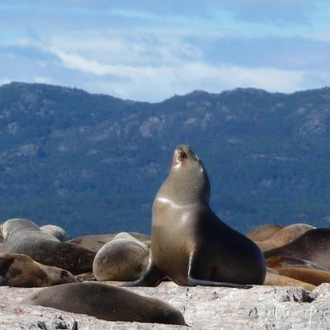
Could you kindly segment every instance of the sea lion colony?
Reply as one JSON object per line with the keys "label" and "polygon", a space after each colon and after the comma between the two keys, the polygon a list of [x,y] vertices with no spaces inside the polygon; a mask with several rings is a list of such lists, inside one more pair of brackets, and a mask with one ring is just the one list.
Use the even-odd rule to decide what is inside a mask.
{"label": "sea lion colony", "polygon": [[[330,244],[330,229],[315,228],[307,224],[293,224],[286,227],[270,224],[266,224],[252,230],[244,236],[227,225],[214,214],[209,205],[210,191],[210,184],[205,167],[202,162],[189,146],[181,145],[174,149],[173,160],[169,174],[161,186],[154,199],[153,208],[151,237],[141,233],[134,233],[95,235],[84,236],[68,240],[68,234],[61,228],[50,224],[42,228],[30,220],[17,218],[4,221],[0,226],[0,285],[19,286],[58,286],[54,289],[48,288],[26,298],[22,303],[40,304],[78,313],[84,313],[108,320],[121,320],[185,324],[182,314],[166,303],[134,294],[126,289],[99,283],[99,287],[89,281],[129,281],[124,286],[156,286],[163,280],[171,280],[177,284],[191,286],[200,285],[248,288],[252,285],[287,285],[302,286],[309,291],[322,282],[330,282],[330,265],[328,259]],[[65,291],[80,301],[76,310],[67,300]],[[99,312],[91,306],[93,299],[104,305]],[[118,312],[116,317],[107,311],[110,303]],[[137,304],[130,307],[132,312],[127,314],[127,300],[133,301]],[[118,295],[118,299],[107,300],[106,296]],[[88,283],[76,283],[84,280],[88,279]],[[98,290],[106,293],[95,295]],[[144,312],[139,311],[144,305]]]}

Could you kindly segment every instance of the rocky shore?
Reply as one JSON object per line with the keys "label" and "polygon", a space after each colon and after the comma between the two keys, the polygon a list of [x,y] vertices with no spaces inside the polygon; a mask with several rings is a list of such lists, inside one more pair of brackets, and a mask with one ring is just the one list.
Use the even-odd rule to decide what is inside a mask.
{"label": "rocky shore", "polygon": [[[217,287],[180,287],[168,281],[155,288],[127,288],[140,294],[159,298],[171,304],[182,312],[188,325],[193,329],[228,329],[232,330],[249,329],[328,329],[330,325],[330,284],[323,284],[317,287],[312,292],[299,287],[263,286],[255,286],[249,290]],[[6,330],[19,329],[34,330],[41,329],[48,330],[59,329],[82,330],[121,329],[183,329],[187,327],[170,325],[116,322],[109,322],[97,319],[86,315],[69,313],[49,308],[34,306],[25,306],[19,303],[27,295],[41,288],[12,288],[4,286],[0,288],[0,329]]]}

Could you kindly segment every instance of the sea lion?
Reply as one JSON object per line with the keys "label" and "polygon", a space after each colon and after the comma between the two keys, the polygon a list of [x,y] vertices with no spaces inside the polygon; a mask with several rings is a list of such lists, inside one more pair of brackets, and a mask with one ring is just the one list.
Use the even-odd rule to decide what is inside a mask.
{"label": "sea lion", "polygon": [[273,257],[268,257],[266,260],[267,267],[274,268],[278,268],[278,267],[282,268],[289,267],[299,267],[316,269],[325,270],[330,270],[330,269],[320,265],[307,260],[297,258],[289,256],[271,256]]}
{"label": "sea lion", "polygon": [[249,238],[254,241],[263,241],[269,238],[278,231],[283,228],[283,226],[276,224],[266,224],[259,226],[249,231],[246,235]]}
{"label": "sea lion", "polygon": [[306,232],[312,229],[316,228],[308,224],[302,223],[296,223],[287,226],[281,229],[276,232],[269,238],[265,240],[261,241],[254,241],[260,248],[264,252],[287,244],[293,241]]}
{"label": "sea lion", "polygon": [[[73,243],[79,245],[95,252],[96,252],[105,244],[113,239],[118,233],[108,233],[110,234],[89,235],[85,235],[68,240],[69,243]],[[142,242],[145,242],[150,241],[151,238],[150,235],[145,234],[137,232],[128,232],[128,233]]]}
{"label": "sea lion", "polygon": [[161,186],[153,201],[152,220],[151,249],[149,266],[147,271],[142,278],[126,285],[131,286],[157,286],[163,279],[167,277],[177,284],[184,286],[194,286],[199,285],[237,287],[246,288],[254,284],[263,284],[266,271],[264,256],[256,244],[244,235],[231,228],[223,222],[214,214],[209,205],[210,191],[210,184],[206,170],[202,162],[188,145],[179,145],[174,152],[172,166],[168,176]]}
{"label": "sea lion", "polygon": [[303,287],[305,290],[312,291],[314,290],[316,286],[312,284],[308,283],[289,277],[277,274],[267,272],[265,280],[264,285],[277,286],[286,286]]}
{"label": "sea lion", "polygon": [[47,225],[41,226],[40,229],[41,231],[46,233],[55,237],[59,240],[62,241],[66,241],[70,238],[67,232],[62,228],[56,225],[49,224]]}
{"label": "sea lion", "polygon": [[102,246],[100,250],[96,254],[93,264],[93,272],[96,279],[100,281],[133,281],[138,279],[147,269],[149,257],[149,247],[131,235],[123,232],[115,236],[114,239]]}
{"label": "sea lion", "polygon": [[309,261],[313,263],[317,264],[326,269],[330,269],[330,228],[317,228],[308,231],[290,243],[280,247],[265,252],[264,254],[266,258],[277,256],[287,256],[305,260]]}
{"label": "sea lion", "polygon": [[79,283],[65,284],[54,287],[45,288],[33,293],[21,301],[22,304],[39,305],[46,307],[50,307],[73,313],[85,314],[109,321],[118,321],[174,324],[181,325],[186,325],[184,318],[181,312],[170,305],[160,300],[140,295],[123,288],[105,284],[92,282],[90,283]]}
{"label": "sea lion", "polygon": [[27,255],[11,253],[0,253],[0,275],[3,280],[1,284],[13,287],[42,287],[56,285],[60,284],[77,282],[76,278],[69,272],[60,268],[51,266],[43,265],[35,261]]}
{"label": "sea lion", "polygon": [[67,270],[73,274],[76,274],[88,272],[92,270],[92,266],[95,255],[93,251],[86,249],[77,245],[59,241],[58,239],[51,235],[45,233],[41,231],[38,225],[31,221],[26,219],[14,218],[16,219],[9,219],[0,226],[0,231],[4,238],[4,250],[8,253],[19,253],[27,255],[33,259],[45,265],[55,266]]}
{"label": "sea lion", "polygon": [[276,269],[278,273],[278,274],[289,277],[317,286],[323,283],[330,283],[330,271],[326,271],[324,270],[307,268],[299,267],[283,267],[285,268],[278,267]]}

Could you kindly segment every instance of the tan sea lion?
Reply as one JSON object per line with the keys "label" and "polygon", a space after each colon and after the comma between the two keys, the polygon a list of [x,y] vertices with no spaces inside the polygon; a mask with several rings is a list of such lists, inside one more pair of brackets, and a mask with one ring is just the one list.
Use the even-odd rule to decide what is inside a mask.
{"label": "tan sea lion", "polygon": [[263,252],[285,245],[293,241],[308,231],[316,228],[308,224],[302,223],[296,223],[287,226],[279,230],[275,233],[269,238],[263,241],[254,241],[260,247]]}
{"label": "tan sea lion", "polygon": [[269,238],[278,231],[283,228],[283,226],[276,224],[266,224],[259,226],[249,231],[246,235],[249,238],[254,241],[263,241]]}
{"label": "tan sea lion", "polygon": [[47,225],[41,226],[40,229],[41,231],[46,233],[55,237],[59,240],[61,241],[65,241],[69,240],[69,236],[67,232],[62,228],[56,225],[49,224]]}
{"label": "tan sea lion", "polygon": [[69,272],[63,269],[51,266],[43,265],[35,261],[27,255],[11,253],[0,253],[0,275],[3,280],[2,285],[5,285],[13,287],[42,287],[56,285],[60,284],[77,282],[76,278]]}
{"label": "tan sea lion", "polygon": [[299,237],[295,240],[288,244],[265,252],[264,254],[266,258],[277,256],[287,256],[305,260],[309,261],[327,269],[330,269],[330,228],[317,228],[308,231]]}
{"label": "tan sea lion", "polygon": [[317,286],[323,283],[330,283],[330,271],[326,271],[324,270],[307,268],[299,267],[283,267],[285,268],[278,267],[276,269],[278,273],[278,274],[296,279]]}
{"label": "tan sea lion", "polygon": [[267,272],[265,280],[264,285],[279,286],[288,286],[303,287],[305,290],[312,291],[314,290],[316,286],[293,278],[277,274]]}
{"label": "tan sea lion", "polygon": [[[88,235],[86,235],[78,237],[68,240],[69,243],[73,243],[81,246],[96,252],[105,244],[113,239],[118,233],[110,233],[110,234]],[[150,235],[145,234],[137,232],[128,232],[128,233],[142,242],[150,241],[151,238]]]}
{"label": "tan sea lion", "polygon": [[116,235],[114,239],[102,246],[100,250],[96,254],[93,264],[93,272],[96,279],[100,281],[133,281],[139,279],[146,270],[148,265],[149,255],[149,247],[131,235],[123,232]]}
{"label": "tan sea lion", "polygon": [[15,218],[8,220],[1,225],[0,230],[4,238],[4,242],[5,252],[10,253],[19,253],[27,255],[33,259],[45,265],[55,266],[70,271],[73,275],[91,271],[93,262],[95,255],[93,251],[86,249],[77,245],[59,241],[58,239],[51,235],[45,233],[41,231],[38,225],[31,221],[26,219]]}
{"label": "tan sea lion", "polygon": [[21,301],[21,304],[38,305],[55,308],[65,311],[75,313],[85,314],[109,321],[143,322],[150,323],[158,323],[186,325],[184,318],[181,312],[170,305],[160,300],[139,295],[126,289],[105,284],[92,283],[79,283],[65,284],[54,287],[45,288],[30,295]]}
{"label": "tan sea lion", "polygon": [[237,287],[246,288],[253,284],[263,284],[266,271],[265,261],[262,253],[256,244],[244,235],[229,227],[214,214],[209,205],[210,191],[210,185],[206,169],[201,161],[187,145],[180,145],[175,149],[171,169],[169,175],[160,188],[154,200],[152,217],[151,254],[148,270],[142,278],[135,282],[127,284],[134,286],[157,286],[165,277],[169,278],[178,285],[189,286],[199,285]]}

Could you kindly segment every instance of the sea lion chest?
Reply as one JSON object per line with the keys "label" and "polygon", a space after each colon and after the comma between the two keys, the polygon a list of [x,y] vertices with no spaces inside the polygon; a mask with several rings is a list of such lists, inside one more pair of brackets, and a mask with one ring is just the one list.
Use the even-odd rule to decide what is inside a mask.
{"label": "sea lion chest", "polygon": [[195,248],[196,240],[193,211],[194,207],[185,205],[180,207],[176,205],[165,203],[156,200],[154,204],[153,213],[152,239],[151,242],[151,252],[153,261],[160,270],[175,282],[180,285],[187,285],[187,279],[189,260],[192,252]]}

